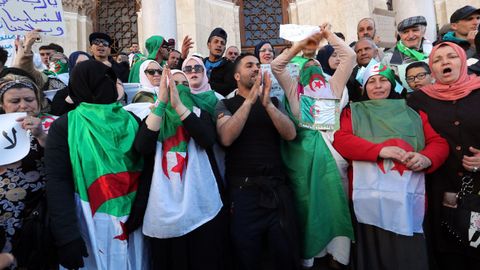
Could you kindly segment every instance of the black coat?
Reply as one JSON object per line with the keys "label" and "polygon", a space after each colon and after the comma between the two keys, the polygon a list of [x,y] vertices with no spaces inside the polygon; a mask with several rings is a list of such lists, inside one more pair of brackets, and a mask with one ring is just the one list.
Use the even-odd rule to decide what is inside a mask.
{"label": "black coat", "polygon": [[[218,67],[212,69],[211,74],[209,79],[209,83],[213,90],[224,96],[226,96],[230,93],[237,88],[237,84],[234,78],[234,64],[230,61],[223,57],[220,61],[222,61]],[[204,59],[204,64],[208,58],[208,57]]]}
{"label": "black coat", "polygon": [[428,207],[427,216],[432,225],[433,232],[432,238],[435,246],[438,250],[446,252],[456,250],[463,253],[460,247],[453,242],[447,240],[440,227],[443,196],[445,192],[459,192],[461,185],[461,178],[467,174],[471,174],[474,179],[474,193],[478,193],[480,189],[480,173],[472,173],[465,170],[462,165],[462,159],[464,155],[470,156],[473,154],[467,149],[471,146],[480,149],[480,89],[474,91],[464,98],[454,101],[444,101],[431,98],[421,91],[417,91],[410,95],[408,99],[408,105],[417,110],[424,111],[428,116],[431,125],[442,137],[446,139],[449,145],[450,153],[445,163],[436,171],[426,176],[426,189],[428,201]]}

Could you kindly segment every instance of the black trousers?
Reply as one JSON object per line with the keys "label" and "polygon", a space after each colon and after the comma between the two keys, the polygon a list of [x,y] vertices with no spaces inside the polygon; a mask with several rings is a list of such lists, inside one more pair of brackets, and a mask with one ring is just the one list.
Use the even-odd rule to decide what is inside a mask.
{"label": "black trousers", "polygon": [[[262,269],[262,256],[266,251],[273,262],[273,269],[282,270],[292,270],[298,267],[296,242],[292,233],[293,227],[287,223],[291,223],[292,219],[288,220],[284,218],[282,213],[285,209],[281,204],[288,204],[284,195],[281,195],[281,189],[287,186],[276,187],[278,194],[265,194],[265,191],[254,185],[243,187],[235,187],[231,188],[231,235],[234,253],[234,261],[237,266],[237,269],[246,270]],[[276,204],[265,202],[265,195],[274,199],[282,200],[282,202]],[[264,243],[266,243],[267,249],[263,251]]]}

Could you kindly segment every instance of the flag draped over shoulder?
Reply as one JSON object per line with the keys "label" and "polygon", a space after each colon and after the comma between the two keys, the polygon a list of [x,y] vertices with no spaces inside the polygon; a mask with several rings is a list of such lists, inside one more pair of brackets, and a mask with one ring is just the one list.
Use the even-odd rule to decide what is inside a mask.
{"label": "flag draped over shoulder", "polygon": [[[410,236],[414,233],[421,233],[425,206],[424,172],[412,172],[403,163],[390,159],[380,159],[376,162],[353,161],[353,193],[352,197],[356,216],[359,222],[376,226],[395,233]],[[353,134],[374,143],[381,143],[386,146],[396,146],[408,151],[413,151],[417,152],[423,149],[425,142],[422,121],[419,115],[409,107],[403,99],[385,99],[381,100],[370,100],[351,104]]]}
{"label": "flag draped over shoulder", "polygon": [[136,243],[138,251],[133,251],[128,242],[128,236],[125,230],[124,223],[128,217],[137,188],[138,180],[143,166],[143,162],[139,155],[133,150],[133,144],[139,125],[132,115],[122,108],[121,103],[105,104],[97,104],[81,103],[77,108],[68,114],[68,140],[78,206],[82,233],[89,248],[90,256],[85,259],[85,269],[141,269],[142,264],[133,253],[143,252],[141,241],[131,240]]}
{"label": "flag draped over shoulder", "polygon": [[[145,235],[157,238],[166,238],[177,237],[187,234],[215,217],[222,207],[218,186],[205,149],[200,148],[188,134],[179,116],[169,102],[166,108],[162,121],[156,149],[154,169],[150,193],[144,220],[143,231]],[[212,90],[197,95],[190,93],[190,89],[182,85],[177,86],[180,99],[186,108],[199,115],[200,109],[207,111],[213,111],[218,100]]]}
{"label": "flag draped over shoulder", "polygon": [[[333,239],[340,236],[348,237],[353,240],[353,230],[346,195],[342,186],[342,180],[335,161],[320,131],[303,128],[297,126],[297,137],[292,141],[283,141],[282,146],[282,155],[294,193],[294,200],[299,219],[302,241],[302,257],[306,259],[312,258],[324,250]],[[286,107],[289,112],[288,101]],[[294,121],[299,122],[291,116]]]}

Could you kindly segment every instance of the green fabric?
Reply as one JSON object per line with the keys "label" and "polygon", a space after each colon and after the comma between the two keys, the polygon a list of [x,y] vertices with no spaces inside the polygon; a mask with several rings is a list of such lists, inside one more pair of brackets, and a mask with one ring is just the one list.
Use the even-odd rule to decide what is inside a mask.
{"label": "green fabric", "polygon": [[[395,89],[396,84],[395,75],[393,71],[385,65],[381,63],[375,63],[374,64],[373,59],[366,68],[364,72],[365,76],[361,79],[363,80],[362,84],[364,88],[369,78],[375,75],[380,75],[388,79],[392,86],[393,87],[390,88]],[[360,75],[361,71],[359,71]]]}
{"label": "green fabric", "polygon": [[[354,237],[347,197],[342,185],[342,180],[335,161],[320,132],[297,126],[297,137],[292,141],[283,141],[281,147],[283,160],[286,167],[294,194],[294,203],[297,211],[302,243],[302,258],[308,259],[312,258],[322,251],[333,238],[339,236],[345,236],[353,240]],[[286,108],[292,120],[298,124],[297,120],[292,115],[288,102],[286,102]]]}
{"label": "green fabric", "polygon": [[68,65],[65,61],[65,63],[60,59],[56,61],[55,64],[54,68],[50,68],[47,70],[42,71],[48,76],[54,76],[66,73],[68,73]]}
{"label": "green fabric", "polygon": [[140,67],[143,62],[148,59],[149,60],[155,60],[157,53],[164,41],[164,38],[161,36],[152,36],[146,40],[146,47],[149,54],[148,55],[146,59],[141,59],[136,62],[132,67],[130,71],[129,76],[128,82],[131,83],[139,83],[140,81]]}
{"label": "green fabric", "polygon": [[417,61],[420,61],[425,59],[429,57],[428,56],[416,50],[412,49],[409,48],[404,45],[402,41],[398,41],[396,47],[401,53]]}
{"label": "green fabric", "polygon": [[[133,144],[139,125],[132,115],[124,109],[119,102],[111,104],[99,104],[81,103],[75,110],[68,112],[68,139],[75,189],[81,200],[89,202],[88,189],[99,177],[128,172],[141,172],[143,164],[142,158],[133,150]],[[116,216],[124,216],[129,214],[134,197],[131,193],[115,198],[102,204],[97,212],[101,212]]]}
{"label": "green fabric", "polygon": [[196,105],[203,110],[207,111],[211,116],[214,116],[215,110],[216,105],[218,101],[218,99],[213,90],[209,90],[198,94],[193,94],[192,92],[192,97]]}
{"label": "green fabric", "polygon": [[305,86],[309,85],[312,78],[314,76],[318,74],[319,75],[323,78],[325,78],[325,77],[322,70],[319,66],[311,66],[303,70],[301,70],[300,75],[299,83],[303,86]]}
{"label": "green fabric", "polygon": [[422,121],[418,113],[409,107],[404,99],[382,99],[380,100],[371,100],[360,102],[351,103],[353,134],[374,143],[381,143],[389,139],[402,139],[411,145],[416,152],[423,150],[425,142]]}
{"label": "green fabric", "polygon": [[443,41],[448,41],[453,42],[457,44],[469,44],[469,42],[467,40],[458,38],[455,36],[455,32],[453,31],[449,31],[451,32],[447,32],[443,37]]}
{"label": "green fabric", "polygon": [[298,64],[299,68],[300,72],[301,71],[305,63],[309,61],[311,59],[300,56],[296,56],[292,58],[290,62],[296,64]]}

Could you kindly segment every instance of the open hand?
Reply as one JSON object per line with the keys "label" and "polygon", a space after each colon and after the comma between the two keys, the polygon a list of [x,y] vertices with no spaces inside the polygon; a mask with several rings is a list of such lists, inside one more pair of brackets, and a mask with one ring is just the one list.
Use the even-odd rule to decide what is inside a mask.
{"label": "open hand", "polygon": [[469,147],[469,151],[474,155],[470,156],[464,156],[462,160],[462,164],[463,166],[467,171],[476,172],[479,170],[480,166],[480,150],[476,148],[472,147]]}

